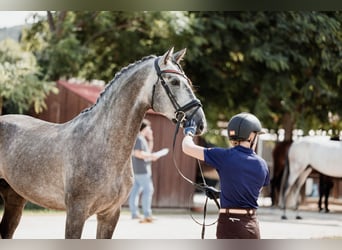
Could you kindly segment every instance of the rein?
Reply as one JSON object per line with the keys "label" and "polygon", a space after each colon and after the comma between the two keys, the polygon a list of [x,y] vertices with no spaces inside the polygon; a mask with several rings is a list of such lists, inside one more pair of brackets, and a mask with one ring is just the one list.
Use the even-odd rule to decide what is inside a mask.
{"label": "rein", "polygon": [[[181,177],[185,180],[191,184],[196,188],[204,192],[207,196],[205,201],[203,219],[203,223],[200,223],[195,220],[191,214],[191,218],[198,224],[202,225],[202,229],[201,238],[204,240],[205,226],[209,226],[215,224],[217,221],[209,225],[205,225],[205,221],[207,210],[207,206],[208,198],[213,199],[219,210],[220,206],[217,200],[219,197],[220,192],[213,187],[207,185],[205,180],[201,166],[198,161],[199,166],[203,182],[202,185],[194,182],[185,176],[181,171],[175,159],[175,147],[176,139],[179,129],[181,125],[184,121],[189,120],[194,116],[198,109],[202,107],[201,102],[196,98],[192,100],[188,103],[182,106],[179,105],[176,98],[163,78],[162,74],[167,73],[177,74],[183,77],[190,83],[190,79],[186,76],[177,62],[174,62],[180,70],[180,72],[175,70],[161,70],[158,64],[158,58],[155,58],[154,64],[158,77],[157,82],[153,85],[152,100],[152,109],[154,102],[154,96],[156,84],[160,81],[173,106],[175,109],[175,115],[176,129],[174,134],[173,143],[173,161],[176,168]],[[193,109],[195,110],[187,117],[186,112],[190,110]]]}
{"label": "rein", "polygon": [[203,183],[201,184],[194,182],[185,176],[181,171],[175,159],[175,146],[177,135],[179,131],[179,128],[181,124],[181,121],[185,119],[184,117],[182,120],[178,120],[176,125],[176,129],[174,134],[173,141],[172,149],[173,155],[173,159],[174,165],[181,177],[185,180],[191,184],[196,188],[200,190],[206,194],[206,198],[203,211],[203,221],[202,223],[198,222],[190,213],[191,218],[198,224],[202,226],[201,239],[204,239],[205,229],[206,226],[210,226],[216,224],[217,220],[214,222],[210,224],[205,224],[205,222],[207,211],[207,206],[208,198],[214,200],[215,203],[218,209],[220,209],[220,206],[217,200],[219,198],[220,192],[220,191],[211,186],[207,185],[204,177],[202,168],[200,163],[198,159],[198,165],[200,170]]}

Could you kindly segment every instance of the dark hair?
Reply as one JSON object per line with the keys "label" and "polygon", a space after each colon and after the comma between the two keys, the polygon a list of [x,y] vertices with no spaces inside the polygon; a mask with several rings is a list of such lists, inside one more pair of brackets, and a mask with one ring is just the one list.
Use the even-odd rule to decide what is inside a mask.
{"label": "dark hair", "polygon": [[149,120],[145,119],[144,118],[141,124],[140,131],[141,131],[146,127],[151,125],[151,122]]}

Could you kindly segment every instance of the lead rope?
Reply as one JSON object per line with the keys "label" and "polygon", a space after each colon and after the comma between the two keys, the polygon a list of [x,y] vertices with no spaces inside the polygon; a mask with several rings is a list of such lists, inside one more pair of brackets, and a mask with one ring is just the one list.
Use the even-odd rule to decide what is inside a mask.
{"label": "lead rope", "polygon": [[190,212],[190,214],[191,218],[198,224],[202,226],[201,239],[204,239],[205,232],[205,228],[206,226],[210,226],[216,224],[217,220],[214,222],[210,224],[206,225],[205,222],[207,212],[207,208],[208,198],[213,199],[219,210],[220,206],[217,200],[219,196],[220,191],[217,190],[213,187],[207,185],[204,177],[201,165],[199,160],[197,160],[201,175],[203,183],[202,185],[194,182],[185,176],[184,175],[179,168],[177,163],[175,159],[175,146],[177,135],[178,134],[181,123],[185,120],[185,116],[184,112],[182,117],[177,117],[177,122],[174,136],[173,141],[173,159],[174,165],[176,168],[181,177],[194,186],[198,189],[202,191],[206,194],[206,198],[203,210],[203,222],[201,223],[196,220],[192,215]]}

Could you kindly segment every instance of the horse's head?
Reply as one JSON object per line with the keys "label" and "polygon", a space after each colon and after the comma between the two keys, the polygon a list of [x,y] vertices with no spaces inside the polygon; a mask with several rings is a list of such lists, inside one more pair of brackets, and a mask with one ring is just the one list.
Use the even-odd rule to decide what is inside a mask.
{"label": "horse's head", "polygon": [[206,119],[200,102],[196,97],[193,91],[191,81],[185,74],[179,64],[185,54],[186,48],[176,53],[173,53],[174,49],[172,48],[162,56],[155,59],[155,68],[159,79],[153,87],[152,102],[152,108],[157,112],[162,113],[171,120],[179,122],[182,126],[187,119],[192,119],[196,122],[197,128],[196,134],[201,134],[206,128]]}

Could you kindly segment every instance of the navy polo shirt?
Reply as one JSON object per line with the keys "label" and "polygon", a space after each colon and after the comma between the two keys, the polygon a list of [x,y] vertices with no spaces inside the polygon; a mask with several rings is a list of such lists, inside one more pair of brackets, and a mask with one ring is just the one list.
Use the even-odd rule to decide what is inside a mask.
{"label": "navy polo shirt", "polygon": [[220,179],[221,191],[220,198],[221,208],[258,208],[257,201],[259,195],[262,187],[268,185],[270,181],[269,172],[266,162],[251,149],[240,146],[236,146],[232,148],[208,148],[204,150],[204,161],[215,168],[218,172]]}

